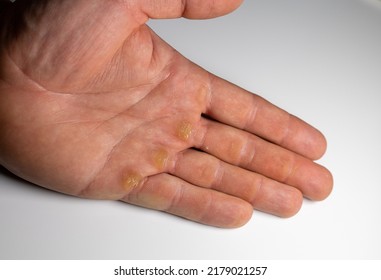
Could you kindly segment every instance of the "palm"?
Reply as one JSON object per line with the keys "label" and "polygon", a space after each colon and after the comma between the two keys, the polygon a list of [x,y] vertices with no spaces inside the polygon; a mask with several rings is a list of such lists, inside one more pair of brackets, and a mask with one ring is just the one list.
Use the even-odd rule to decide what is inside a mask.
{"label": "palm", "polygon": [[[312,144],[299,145],[306,140],[283,139],[284,121],[274,125],[273,131],[254,130],[248,118],[254,114],[248,104],[256,102],[268,106],[270,114],[285,114],[264,101],[218,79],[186,60],[160,39],[137,16],[123,12],[115,5],[106,5],[101,2],[90,11],[83,8],[84,2],[49,10],[38,22],[38,34],[26,33],[15,40],[6,61],[12,71],[4,78],[18,89],[1,101],[6,133],[0,142],[6,149],[4,165],[17,174],[42,186],[72,195],[94,198],[121,200],[169,212],[205,223],[223,226],[235,226],[247,220],[252,206],[279,215],[289,215],[298,210],[300,202],[300,189],[306,196],[319,199],[327,195],[330,188],[325,170],[304,157],[287,150],[289,149],[313,158],[321,153],[321,148],[311,149]],[[323,189],[308,185],[301,176],[289,174],[295,165],[323,179]],[[277,155],[279,159],[259,167],[248,148],[255,145],[263,148],[263,159]],[[287,149],[278,147],[242,130],[242,128],[274,142],[281,141]],[[57,22],[52,21],[59,13],[68,15],[76,10],[76,22],[65,17]],[[317,132],[307,129],[312,138],[320,137]],[[282,188],[276,196],[273,189],[275,185]],[[284,198],[288,204],[273,206]],[[44,48],[44,52],[26,52],[27,49],[36,50]],[[295,127],[302,127],[301,121],[295,121]],[[20,77],[29,81],[20,85]],[[237,102],[231,92],[237,91]],[[46,22],[55,22],[51,25],[42,25]],[[225,105],[230,102],[231,109]]]}

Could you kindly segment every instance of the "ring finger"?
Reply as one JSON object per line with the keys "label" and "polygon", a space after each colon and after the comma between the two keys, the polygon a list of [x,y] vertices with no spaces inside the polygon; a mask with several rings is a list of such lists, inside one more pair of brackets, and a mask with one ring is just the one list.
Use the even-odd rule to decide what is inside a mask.
{"label": "ring finger", "polygon": [[243,199],[252,204],[255,209],[283,217],[288,217],[297,213],[301,207],[302,201],[302,195],[300,191],[295,188],[270,179],[258,174],[224,162],[215,157],[205,153],[190,149],[178,154],[174,168],[171,173],[176,176],[192,184],[205,188],[212,189]]}

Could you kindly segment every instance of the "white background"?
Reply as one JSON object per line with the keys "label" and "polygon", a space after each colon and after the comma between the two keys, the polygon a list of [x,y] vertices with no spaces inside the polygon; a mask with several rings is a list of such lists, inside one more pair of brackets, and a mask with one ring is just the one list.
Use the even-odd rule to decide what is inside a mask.
{"label": "white background", "polygon": [[377,0],[247,0],[239,10],[228,16],[208,21],[171,20],[150,22],[150,26],[163,38],[187,57],[214,73],[264,97],[318,127],[327,137],[329,146],[326,156],[318,162],[331,169],[335,179],[335,189],[326,201],[314,203],[307,200],[298,215],[289,219],[282,219],[257,212],[246,226],[232,230],[219,229],[197,224],[169,215],[117,202],[82,200],[49,191],[19,180],[0,168],[0,259],[381,259],[381,108],[381,3]]}

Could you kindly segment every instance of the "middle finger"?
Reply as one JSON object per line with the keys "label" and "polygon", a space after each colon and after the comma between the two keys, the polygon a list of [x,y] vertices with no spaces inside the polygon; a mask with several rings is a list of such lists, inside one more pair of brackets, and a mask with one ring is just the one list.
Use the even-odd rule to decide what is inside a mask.
{"label": "middle finger", "polygon": [[203,130],[203,138],[195,147],[214,156],[226,162],[263,175],[274,180],[296,187],[307,197],[314,200],[320,200],[325,198],[330,192],[332,188],[332,178],[330,172],[322,166],[302,156],[284,148],[264,140],[256,135],[210,120],[202,118],[201,123]]}

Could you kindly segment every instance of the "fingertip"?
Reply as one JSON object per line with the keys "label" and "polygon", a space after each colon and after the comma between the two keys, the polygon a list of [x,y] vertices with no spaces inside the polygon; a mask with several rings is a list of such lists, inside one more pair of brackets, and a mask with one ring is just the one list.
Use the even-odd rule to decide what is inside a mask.
{"label": "fingertip", "polygon": [[185,5],[183,14],[182,16],[186,18],[192,19],[211,18],[222,16],[230,13],[235,10],[242,4],[243,0],[216,0],[212,1],[198,0],[188,0],[184,1]]}
{"label": "fingertip", "polygon": [[316,131],[313,137],[313,147],[312,145],[310,157],[313,160],[317,160],[321,158],[326,152],[327,148],[327,140],[323,133],[320,131],[316,129],[314,130]]}
{"label": "fingertip", "polygon": [[302,206],[303,202],[303,195],[298,189],[294,188],[290,188],[288,191],[288,198],[287,203],[281,204],[282,208],[277,211],[276,215],[282,218],[289,218],[296,215],[300,210]]}
{"label": "fingertip", "polygon": [[207,219],[201,222],[205,224],[221,228],[232,229],[241,227],[248,223],[251,218],[253,214],[253,209],[252,205],[242,199],[236,198],[231,197],[231,199],[225,203],[218,206],[224,208],[220,210],[216,213],[211,212],[212,216],[206,217]]}
{"label": "fingertip", "polygon": [[289,115],[291,116],[287,136],[282,143],[283,146],[299,154],[312,160],[317,160],[321,158],[325,153],[327,148],[327,142],[326,138],[323,133],[311,125],[302,120],[294,115]]}
{"label": "fingertip", "polygon": [[312,180],[311,179],[310,186],[308,189],[308,193],[305,194],[306,197],[312,200],[317,201],[321,201],[327,198],[331,193],[333,189],[334,181],[332,173],[326,168],[322,166],[320,166],[320,170],[318,179]]}
{"label": "fingertip", "polygon": [[260,211],[280,217],[285,218],[291,217],[298,213],[301,208],[303,201],[303,196],[302,192],[298,189],[294,187],[274,181],[269,180],[261,187],[261,191],[256,198],[253,203],[254,208]]}
{"label": "fingertip", "polygon": [[251,220],[253,213],[253,208],[251,204],[244,202],[246,203],[242,203],[238,209],[236,209],[236,213],[234,219],[232,219],[232,222],[225,227],[227,228],[237,228],[241,227],[245,225]]}

